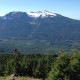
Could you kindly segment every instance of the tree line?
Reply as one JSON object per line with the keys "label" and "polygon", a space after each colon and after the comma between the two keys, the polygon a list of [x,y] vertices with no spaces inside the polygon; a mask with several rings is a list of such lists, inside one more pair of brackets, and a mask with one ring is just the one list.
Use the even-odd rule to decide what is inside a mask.
{"label": "tree line", "polygon": [[15,75],[20,76],[28,76],[38,78],[42,78],[44,80],[80,80],[80,53],[77,49],[76,51],[75,49],[68,53],[63,51],[61,51],[57,54],[22,54],[17,51],[17,50],[16,48],[13,54],[0,54],[0,76],[6,76],[14,73]]}

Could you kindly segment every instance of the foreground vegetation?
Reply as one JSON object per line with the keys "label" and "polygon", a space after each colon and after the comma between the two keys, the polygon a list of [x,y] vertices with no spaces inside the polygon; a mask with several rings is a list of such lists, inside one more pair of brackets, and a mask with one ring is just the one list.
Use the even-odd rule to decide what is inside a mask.
{"label": "foreground vegetation", "polygon": [[[16,80],[42,80],[40,79],[33,78],[23,77],[15,77]],[[9,80],[9,76],[4,76],[6,77],[0,77],[0,80]]]}
{"label": "foreground vegetation", "polygon": [[[68,53],[61,51],[60,50],[59,54],[52,55],[50,54],[43,54],[45,55],[39,54],[32,54],[24,55],[20,54],[15,48],[14,54],[0,54],[0,76],[8,76],[14,73],[17,76],[31,77],[38,78],[45,80],[80,80],[80,52],[77,50],[72,50],[72,51]],[[23,80],[25,80],[24,78]]]}

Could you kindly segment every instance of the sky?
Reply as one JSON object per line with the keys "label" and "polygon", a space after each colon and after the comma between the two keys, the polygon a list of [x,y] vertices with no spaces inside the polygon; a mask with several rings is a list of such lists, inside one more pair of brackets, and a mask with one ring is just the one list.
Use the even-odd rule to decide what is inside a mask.
{"label": "sky", "polygon": [[46,10],[52,12],[60,14],[64,16],[69,17],[75,19],[79,19],[80,21],[80,0],[0,0],[0,16],[2,16],[10,12],[15,11],[29,12],[32,11],[42,11]]}

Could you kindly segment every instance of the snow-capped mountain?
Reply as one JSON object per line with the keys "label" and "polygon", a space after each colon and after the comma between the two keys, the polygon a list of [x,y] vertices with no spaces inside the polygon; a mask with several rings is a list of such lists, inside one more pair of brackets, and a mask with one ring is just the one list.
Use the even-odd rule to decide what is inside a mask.
{"label": "snow-capped mountain", "polygon": [[35,18],[42,17],[52,17],[56,16],[56,13],[53,13],[46,10],[43,11],[33,12],[26,13],[28,14],[28,15]]}
{"label": "snow-capped mountain", "polygon": [[[5,51],[4,49],[6,48],[6,50],[12,49],[11,50],[14,49],[14,46],[17,47],[20,49],[20,48],[22,48],[21,50],[23,51],[22,49],[24,49],[22,48],[22,45],[21,45],[22,43],[24,44],[24,47],[26,50],[30,50],[31,53],[31,50],[33,51],[34,54],[33,48],[35,48],[35,50],[40,50],[40,51],[43,51],[44,53],[43,48],[44,50],[47,50],[51,48],[52,51],[52,47],[55,48],[53,47],[54,46],[56,45],[56,41],[58,45],[60,45],[61,48],[62,48],[61,46],[63,45],[63,49],[65,45],[67,45],[67,43],[65,43],[66,41],[73,41],[74,42],[74,41],[76,42],[79,41],[80,42],[80,21],[79,20],[70,19],[71,18],[66,17],[56,13],[53,13],[48,11],[38,11],[38,12],[30,12],[30,13],[27,13],[27,12],[11,12],[1,17],[0,17],[0,44],[3,45],[3,46],[0,47],[1,50]],[[6,43],[4,42],[2,43],[2,40],[1,39],[7,39],[12,41],[12,43],[9,42],[7,43],[7,42]],[[16,46],[13,44],[13,41],[14,41],[14,43],[16,43],[17,44],[17,42],[15,40],[22,40],[21,43],[20,42],[18,43],[20,45]],[[30,43],[30,45],[28,45],[28,47],[25,48],[25,46],[27,46],[27,42],[24,43],[24,40],[28,40],[29,41],[30,40],[29,44]],[[71,45],[72,45],[72,42],[71,42],[71,45],[70,45],[70,43],[69,43],[69,48],[70,46],[72,47]],[[64,45],[63,44],[60,44],[63,41],[64,42]],[[32,48],[30,47],[31,44]],[[10,43],[9,45],[8,43]],[[8,46],[6,44],[8,44]],[[35,51],[36,53],[37,51]],[[14,39],[16,39],[14,40]],[[3,44],[4,43],[4,45]],[[52,45],[50,46],[50,45]],[[35,46],[37,46],[35,47]],[[23,41],[23,42],[22,41]],[[13,44],[13,45],[12,45]],[[9,46],[9,47],[8,47]],[[12,48],[13,47],[13,48]],[[31,49],[30,48],[31,48]],[[25,51],[25,50],[24,51]],[[26,51],[27,52],[27,51]],[[55,51],[54,52],[55,52]]]}
{"label": "snow-capped mountain", "polygon": [[45,10],[46,11],[30,12],[31,13],[23,12],[11,12],[7,14],[4,16],[0,17],[0,39],[1,37],[4,38],[13,38],[13,36],[16,40],[16,38],[23,39],[32,39],[47,40],[71,40],[75,39],[76,40],[80,40],[80,21],[71,19],[67,17],[63,16],[59,14],[50,12]]}
{"label": "snow-capped mountain", "polygon": [[14,11],[7,14],[1,17],[1,18],[6,19],[11,19],[15,17],[26,16],[28,16],[34,18],[43,17],[41,18],[50,17],[54,17],[58,15],[58,14],[51,12],[50,12],[46,10],[42,11],[32,12],[26,12]]}

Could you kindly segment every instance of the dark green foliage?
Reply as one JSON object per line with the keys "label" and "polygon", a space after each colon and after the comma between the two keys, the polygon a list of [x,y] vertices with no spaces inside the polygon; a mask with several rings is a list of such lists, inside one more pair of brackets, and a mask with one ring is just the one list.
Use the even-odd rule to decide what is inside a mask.
{"label": "dark green foliage", "polygon": [[76,50],[73,50],[70,54],[66,54],[63,52],[61,52],[58,56],[57,58],[56,56],[56,59],[53,65],[52,64],[52,68],[47,79],[48,80],[59,80],[57,79],[64,80],[80,80],[80,52]]}
{"label": "dark green foliage", "polygon": [[28,76],[32,77],[41,78],[44,80],[46,79],[47,80],[59,80],[57,79],[66,80],[80,80],[80,53],[77,49],[76,51],[75,49],[70,52],[69,53],[69,54],[66,53],[62,51],[58,54],[57,55],[43,54],[45,55],[39,54],[26,54],[28,55],[23,54],[23,55],[18,52],[17,49],[15,49],[14,54],[0,54],[0,76],[7,75],[9,75],[13,73],[20,76]]}
{"label": "dark green foliage", "polygon": [[[0,54],[0,76],[5,75],[9,75],[13,73],[16,75],[23,76],[32,76],[38,78],[43,78],[43,79],[47,77],[49,72],[51,69],[51,64],[52,64],[54,60],[53,60],[55,56],[53,55],[46,55],[36,54],[32,54],[24,55],[23,53],[23,55],[18,52],[16,48],[13,54]],[[4,61],[4,65],[3,63]]]}

